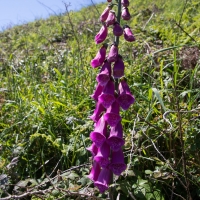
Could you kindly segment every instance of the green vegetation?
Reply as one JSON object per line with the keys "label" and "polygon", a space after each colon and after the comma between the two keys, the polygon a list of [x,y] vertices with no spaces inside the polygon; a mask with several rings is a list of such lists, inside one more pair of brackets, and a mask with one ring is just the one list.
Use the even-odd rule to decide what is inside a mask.
{"label": "green vegetation", "polygon": [[[101,27],[97,18],[107,4],[101,4],[82,9],[78,12],[67,12],[61,16],[52,16],[46,20],[41,20],[15,27],[0,33],[0,175],[0,196],[2,200],[10,194],[19,196],[29,192],[23,199],[78,199],[89,199],[90,194],[94,199],[105,199],[108,195],[99,193],[87,177],[91,166],[90,154],[86,149],[91,143],[89,135],[93,128],[93,124],[89,117],[92,113],[95,105],[90,97],[96,84],[95,78],[98,70],[91,69],[90,62],[95,55],[100,46],[94,44],[94,37]],[[128,167],[124,174],[115,180],[111,186],[114,200],[120,194],[120,199],[154,200],[174,199],[200,199],[200,193],[200,93],[200,59],[200,0],[183,1],[179,0],[134,0],[129,7],[132,17],[130,25],[138,41],[131,43],[120,40],[120,49],[124,59],[130,88],[136,99],[136,103],[127,111],[121,113],[126,143],[125,148],[126,160]]]}

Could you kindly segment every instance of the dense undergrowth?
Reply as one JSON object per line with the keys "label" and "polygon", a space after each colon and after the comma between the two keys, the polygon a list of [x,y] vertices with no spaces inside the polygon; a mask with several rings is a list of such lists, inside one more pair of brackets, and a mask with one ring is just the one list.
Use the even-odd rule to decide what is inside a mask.
{"label": "dense undergrowth", "polygon": [[[89,118],[94,108],[94,104],[89,96],[93,91],[97,69],[91,70],[90,61],[96,54],[98,46],[94,44],[94,37],[99,30],[101,25],[98,20],[99,13],[103,11],[105,4],[101,4],[82,9],[78,12],[67,12],[59,16],[52,16],[46,20],[41,20],[8,29],[0,33],[0,169],[1,177],[0,195],[2,199],[8,197],[8,193],[26,199],[75,199],[79,197],[83,199],[96,198],[106,199],[108,194],[99,194],[87,177],[91,163],[90,155],[86,149],[90,144],[89,135],[93,128],[93,124]],[[128,165],[127,169],[123,175],[115,179],[110,189],[113,196],[108,197],[112,199],[146,199],[174,199],[200,199],[200,121],[199,117],[200,109],[200,94],[199,90],[200,84],[199,62],[200,48],[200,2],[196,0],[185,1],[175,0],[170,1],[160,0],[153,2],[149,0],[136,0],[131,3],[130,10],[132,17],[130,25],[136,37],[136,43],[128,43],[123,40],[120,41],[120,49],[124,57],[126,72],[131,90],[135,97],[136,101],[129,111],[121,113],[126,143],[125,147],[126,161]],[[21,196],[26,193],[30,195]]]}

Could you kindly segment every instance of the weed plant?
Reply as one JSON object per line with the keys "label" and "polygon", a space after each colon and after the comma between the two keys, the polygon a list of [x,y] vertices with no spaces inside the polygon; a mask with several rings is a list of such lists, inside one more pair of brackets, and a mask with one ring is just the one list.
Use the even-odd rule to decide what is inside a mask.
{"label": "weed plant", "polygon": [[[91,164],[91,158],[86,149],[90,144],[89,134],[93,129],[93,124],[89,118],[94,108],[94,103],[88,96],[93,93],[97,71],[91,70],[90,61],[96,54],[98,47],[94,45],[94,37],[102,25],[98,20],[99,14],[104,9],[105,3],[88,7],[76,12],[68,12],[66,7],[66,13],[59,16],[52,16],[46,20],[38,20],[34,22],[11,28],[0,33],[0,175],[0,199],[12,199],[16,198],[33,199],[74,199],[78,198],[87,199],[106,199],[109,194],[99,194],[87,177]],[[130,44],[120,41],[120,50],[127,68],[126,75],[131,91],[135,95],[136,103],[127,111],[121,113],[126,141],[125,146],[125,157],[128,167],[120,178],[116,177],[111,187],[113,192],[113,198],[125,199],[158,200],[171,199],[175,200],[184,199],[200,199],[200,121],[199,117],[200,85],[199,63],[200,47],[200,4],[198,0],[183,1],[177,0],[166,1],[134,0],[131,4],[129,9],[132,15],[130,23],[137,41]]]}

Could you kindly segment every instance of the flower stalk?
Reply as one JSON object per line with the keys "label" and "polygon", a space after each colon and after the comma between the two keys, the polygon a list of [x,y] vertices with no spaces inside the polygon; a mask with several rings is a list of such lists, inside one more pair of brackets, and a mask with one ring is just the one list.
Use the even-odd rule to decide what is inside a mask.
{"label": "flower stalk", "polygon": [[[94,132],[93,130],[90,134],[90,138],[93,142],[91,146],[86,149],[91,152],[93,160],[93,166],[88,177],[92,180],[101,193],[103,193],[108,190],[109,186],[113,181],[113,175],[120,176],[126,168],[123,151],[123,146],[125,142],[123,134],[123,129],[121,121],[120,111],[121,109],[126,110],[134,103],[135,99],[131,93],[130,89],[124,75],[125,67],[123,58],[119,53],[120,50],[119,45],[120,36],[124,34],[124,39],[129,42],[133,42],[135,38],[131,32],[130,27],[126,26],[122,28],[120,24],[121,17],[127,22],[130,18],[130,13],[128,12],[129,0],[116,0],[117,4],[113,4],[106,7],[100,17],[100,21],[102,22],[102,27],[95,37],[96,44],[100,44],[107,38],[108,28],[113,27],[114,43],[110,45],[110,49],[106,56],[107,45],[103,45],[92,60],[90,65],[94,68],[100,68],[99,73],[96,77],[97,85],[95,90],[91,97],[96,101],[96,107],[91,117],[95,124]],[[117,12],[116,12],[110,8],[117,6]],[[122,10],[126,11],[122,17]],[[108,2],[113,2],[109,0]]]}

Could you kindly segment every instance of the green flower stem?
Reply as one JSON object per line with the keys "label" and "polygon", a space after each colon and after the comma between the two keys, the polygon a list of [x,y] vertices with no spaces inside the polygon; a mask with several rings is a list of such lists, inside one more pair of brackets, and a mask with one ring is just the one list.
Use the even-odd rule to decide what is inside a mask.
{"label": "green flower stem", "polygon": [[[120,25],[121,13],[121,0],[118,0],[118,5],[117,16],[117,20]],[[116,77],[115,80],[115,89],[118,94],[118,89],[119,81]],[[119,45],[119,36],[115,36],[114,41],[117,46]]]}

